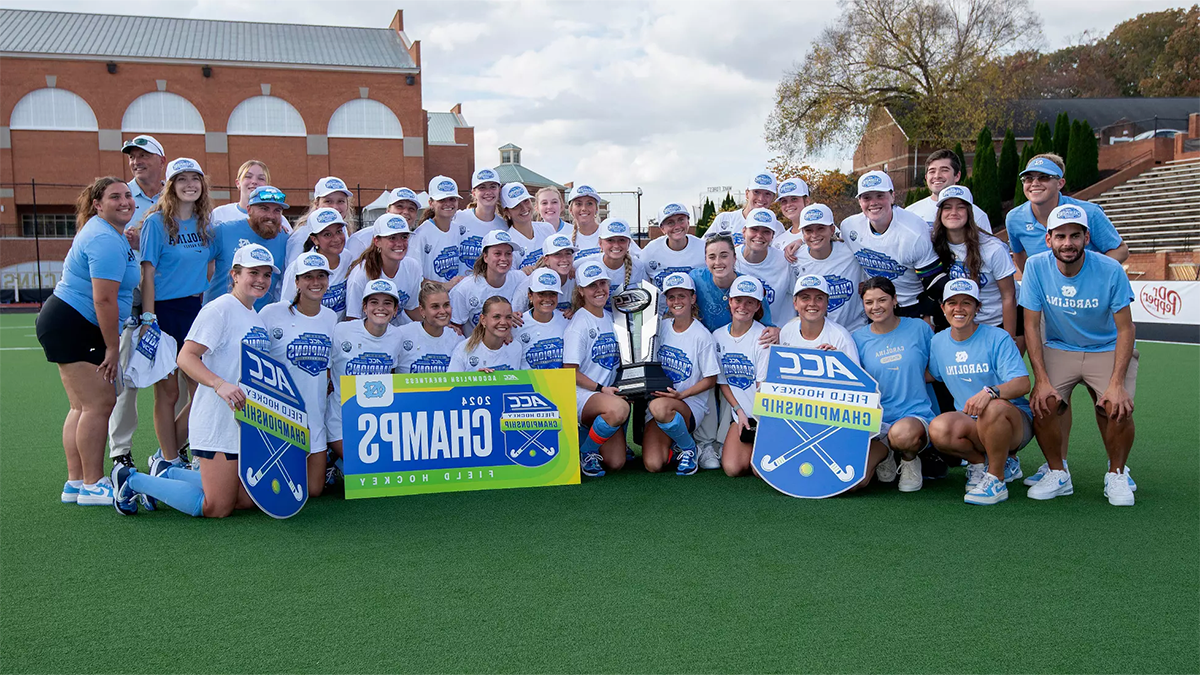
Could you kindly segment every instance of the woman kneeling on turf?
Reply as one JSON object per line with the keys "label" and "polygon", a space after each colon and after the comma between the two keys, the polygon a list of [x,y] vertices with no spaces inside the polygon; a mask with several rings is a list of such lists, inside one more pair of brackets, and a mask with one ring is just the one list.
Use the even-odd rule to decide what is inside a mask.
{"label": "woman kneeling on turf", "polygon": [[624,433],[619,433],[630,415],[630,405],[613,386],[619,361],[619,350],[613,330],[613,317],[604,308],[609,299],[609,281],[602,264],[595,261],[586,261],[578,268],[572,304],[575,311],[564,336],[563,367],[575,368],[577,408],[580,426],[589,431],[580,442],[581,472],[586,476],[598,477],[605,475],[605,469],[618,470],[624,466],[626,459],[626,443]]}
{"label": "woman kneeling on turf", "polygon": [[248,244],[236,251],[232,260],[230,293],[214,299],[201,309],[178,355],[178,365],[188,377],[199,384],[189,419],[192,452],[200,461],[200,471],[178,467],[161,458],[156,458],[148,475],[118,463],[114,467],[111,476],[114,487],[114,504],[120,514],[137,513],[133,500],[139,493],[146,496],[146,505],[152,509],[159,500],[191,516],[226,517],[236,509],[252,508],[254,504],[242,485],[238,475],[239,427],[233,412],[245,406],[246,397],[238,384],[242,343],[264,352],[270,352],[270,340],[263,321],[252,305],[269,292],[272,275],[279,271],[269,250],[258,244]]}
{"label": "woman kneeling on turf", "polygon": [[935,418],[929,428],[931,439],[938,450],[967,460],[967,492],[963,500],[970,504],[994,504],[1007,500],[1006,472],[1016,477],[1012,465],[1018,462],[1013,455],[1032,439],[1032,412],[1025,396],[1031,388],[1028,373],[1013,338],[1003,329],[975,322],[980,307],[978,285],[970,279],[956,279],[946,284],[942,308],[951,327],[932,338],[929,370],[933,377],[944,382],[954,398],[956,411],[944,413]]}
{"label": "woman kneeling on turf", "polygon": [[698,469],[695,441],[691,433],[701,422],[708,411],[706,393],[715,386],[719,370],[714,339],[700,322],[693,280],[689,275],[677,272],[666,277],[663,283],[669,315],[660,322],[656,358],[675,385],[664,392],[653,392],[654,397],[649,403],[643,443],[643,462],[648,471],[657,473],[676,459],[678,475],[693,475]]}
{"label": "woman kneeling on turf", "polygon": [[729,304],[732,322],[716,330],[713,334],[720,366],[718,381],[722,395],[731,413],[731,421],[724,442],[721,458],[722,468],[729,477],[749,475],[755,430],[757,422],[751,423],[754,397],[759,383],[765,379],[770,347],[760,343],[760,337],[766,329],[759,321],[763,315],[764,288],[758,279],[749,275],[738,277],[730,287]]}

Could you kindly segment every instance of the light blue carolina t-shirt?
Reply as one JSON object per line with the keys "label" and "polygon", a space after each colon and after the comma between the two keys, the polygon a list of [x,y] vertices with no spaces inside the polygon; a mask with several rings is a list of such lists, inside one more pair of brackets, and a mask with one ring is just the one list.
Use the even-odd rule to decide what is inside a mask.
{"label": "light blue carolina t-shirt", "polygon": [[155,212],[146,217],[141,227],[139,250],[142,262],[152,264],[155,269],[154,285],[156,301],[183,298],[202,293],[208,285],[207,272],[209,249],[197,230],[197,219],[193,217],[186,220],[176,220],[178,232],[173,238],[169,236],[161,213]]}
{"label": "light blue carolina t-shirt", "polygon": [[[716,286],[710,270],[705,267],[691,270],[689,274],[693,280],[696,289],[697,303],[700,313],[701,323],[711,332],[730,324],[732,320],[729,304],[729,289],[722,289]],[[773,326],[769,304],[764,301],[763,306],[764,314],[760,322],[765,326]]]}
{"label": "light blue carolina t-shirt", "polygon": [[851,334],[859,353],[861,365],[879,384],[884,423],[891,424],[905,417],[915,417],[928,422],[933,419],[934,414],[925,380],[926,369],[929,359],[932,330],[926,322],[914,318],[902,317],[898,326],[886,334],[874,334],[869,324],[856,330]]}
{"label": "light blue carolina t-shirt", "polygon": [[148,210],[157,203],[162,193],[162,188],[152,197],[147,196],[136,179],[131,179],[127,184],[134,199],[135,205],[135,212],[127,227],[133,227],[137,226],[143,222]]}
{"label": "light blue carolina t-shirt", "polygon": [[[1007,212],[1005,225],[1008,235],[1010,248],[1014,253],[1025,252],[1029,257],[1049,250],[1045,242],[1046,226],[1037,221],[1033,213],[1031,203],[1027,202]],[[1061,194],[1057,206],[1072,204],[1080,207],[1087,214],[1090,239],[1087,249],[1102,253],[1120,247],[1123,241],[1116,229],[1101,207],[1091,202],[1083,201]]]}
{"label": "light blue carolina t-shirt", "polygon": [[63,264],[63,273],[52,293],[71,306],[94,325],[99,325],[94,302],[92,279],[99,279],[120,282],[117,295],[118,319],[123,320],[132,315],[133,291],[140,281],[140,272],[137,257],[124,235],[99,216],[93,216],[75,236]]}
{"label": "light blue carolina t-shirt", "polygon": [[1051,251],[1028,258],[1022,280],[1019,301],[1020,306],[1042,313],[1045,324],[1045,345],[1055,349],[1080,352],[1103,352],[1115,350],[1117,335],[1114,313],[1130,305],[1134,296],[1128,277],[1121,264],[1105,255],[1085,250],[1082,268],[1073,278],[1061,273]]}
{"label": "light blue carolina t-shirt", "polygon": [[[287,243],[289,235],[281,230],[274,239],[266,240],[253,231],[247,219],[218,223],[213,229],[209,248],[211,260],[215,262],[213,277],[204,295],[205,304],[229,292],[229,274],[234,253],[243,246],[252,243],[263,245],[271,252],[277,268],[283,269],[281,263],[285,260]],[[271,286],[268,293],[254,303],[254,310],[259,311],[267,305],[279,299],[282,281],[282,274],[273,274]]]}
{"label": "light blue carolina t-shirt", "polygon": [[[973,334],[961,343],[953,338],[950,330],[944,330],[933,337],[929,365],[929,370],[933,377],[944,383],[953,397],[956,409],[962,411],[967,400],[988,386],[998,386],[1015,378],[1029,375],[1015,342],[1004,329],[980,323]],[[1021,397],[1009,401],[1027,416],[1033,417],[1027,398]]]}

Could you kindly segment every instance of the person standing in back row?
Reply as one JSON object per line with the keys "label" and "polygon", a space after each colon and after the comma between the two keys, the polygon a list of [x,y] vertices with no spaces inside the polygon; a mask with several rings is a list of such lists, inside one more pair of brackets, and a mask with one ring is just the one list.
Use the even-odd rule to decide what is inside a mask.
{"label": "person standing in back row", "polygon": [[[957,185],[962,177],[962,168],[957,154],[950,149],[940,149],[930,154],[926,160],[925,171],[926,187],[931,191],[930,195],[906,207],[907,211],[916,215],[926,222],[931,231],[938,211],[940,197],[943,189]],[[972,209],[975,225],[980,229],[990,234],[993,232],[987,213],[972,203]]]}
{"label": "person standing in back row", "polygon": [[736,247],[744,244],[744,229],[752,211],[757,208],[768,209],[775,200],[779,188],[775,176],[768,172],[762,172],[753,176],[748,182],[745,192],[745,202],[740,210],[718,213],[705,233],[706,237],[724,233],[732,238]]}
{"label": "person standing in back row", "polygon": [[[282,212],[288,208],[285,194],[272,186],[261,186],[252,192],[248,205],[248,215],[246,219],[224,222],[213,227],[210,248],[210,259],[214,264],[213,275],[203,297],[205,306],[230,291],[230,274],[236,252],[247,244],[258,244],[268,249],[273,261],[285,259],[289,236],[281,230]],[[271,279],[271,286],[266,294],[254,296],[253,303],[256,311],[279,299],[281,284],[280,276],[277,272]]]}

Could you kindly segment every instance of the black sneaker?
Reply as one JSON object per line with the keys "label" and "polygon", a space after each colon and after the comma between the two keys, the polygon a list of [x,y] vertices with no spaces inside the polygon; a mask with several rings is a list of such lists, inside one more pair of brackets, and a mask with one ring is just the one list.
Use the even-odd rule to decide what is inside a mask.
{"label": "black sneaker", "polygon": [[938,452],[932,449],[927,449],[919,453],[922,463],[922,473],[925,480],[937,480],[945,478],[948,472],[948,466],[943,456]]}
{"label": "black sneaker", "polygon": [[114,466],[123,466],[132,469],[136,468],[131,454],[124,454],[113,458],[113,462]]}

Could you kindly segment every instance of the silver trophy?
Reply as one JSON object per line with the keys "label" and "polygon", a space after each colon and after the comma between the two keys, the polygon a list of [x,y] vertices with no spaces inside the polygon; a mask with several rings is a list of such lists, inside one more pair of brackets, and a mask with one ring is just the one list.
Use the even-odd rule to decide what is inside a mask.
{"label": "silver trophy", "polygon": [[614,332],[620,353],[621,367],[614,384],[621,396],[646,401],[656,391],[665,391],[674,385],[659,362],[654,360],[656,353],[661,312],[660,301],[663,296],[657,286],[649,280],[644,280],[639,284],[628,288],[612,297]]}

